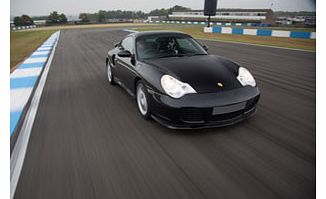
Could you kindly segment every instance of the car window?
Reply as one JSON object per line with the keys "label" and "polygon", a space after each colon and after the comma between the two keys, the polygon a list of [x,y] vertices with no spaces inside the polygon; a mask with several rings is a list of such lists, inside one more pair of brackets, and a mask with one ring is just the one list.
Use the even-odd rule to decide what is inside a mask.
{"label": "car window", "polygon": [[188,36],[178,35],[150,35],[137,38],[136,43],[137,58],[141,59],[145,59],[160,58],[172,56],[185,56],[198,55],[207,54],[207,52],[192,38]]}
{"label": "car window", "polygon": [[176,42],[178,43],[180,49],[188,53],[196,53],[197,49],[197,44],[195,43],[191,40],[187,38],[176,38]]}
{"label": "car window", "polygon": [[132,54],[133,52],[133,41],[132,43],[133,39],[130,37],[128,37],[124,39],[121,43],[121,45],[122,49],[130,51]]}

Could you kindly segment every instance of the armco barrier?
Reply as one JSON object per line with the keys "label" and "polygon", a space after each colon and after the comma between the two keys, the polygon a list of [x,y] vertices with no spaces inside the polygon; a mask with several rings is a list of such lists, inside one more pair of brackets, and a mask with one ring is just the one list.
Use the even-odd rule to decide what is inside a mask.
{"label": "armco barrier", "polygon": [[[257,23],[234,23],[216,22],[212,22],[209,24],[213,25],[222,26],[250,26],[263,27],[267,27],[271,26],[271,24]],[[193,24],[198,25],[196,24],[206,25],[207,23],[208,22],[192,21],[168,21],[164,20],[162,21],[147,21],[144,23],[162,23],[179,24]]]}
{"label": "armco barrier", "polygon": [[244,35],[266,36],[279,37],[297,38],[310,39],[316,39],[316,33],[314,32],[306,32],[288,31],[278,30],[258,29],[249,29],[236,27],[236,28],[229,27],[215,26],[214,27],[207,28],[209,27],[204,27],[204,32],[209,33],[233,34]]}
{"label": "armco barrier", "polygon": [[29,100],[29,99],[45,65],[50,54],[57,41],[58,36],[60,32],[56,32],[41,45],[32,55],[21,64],[19,65],[17,69],[10,74],[10,137],[13,133],[15,131],[16,127],[19,122],[22,115],[25,107]]}

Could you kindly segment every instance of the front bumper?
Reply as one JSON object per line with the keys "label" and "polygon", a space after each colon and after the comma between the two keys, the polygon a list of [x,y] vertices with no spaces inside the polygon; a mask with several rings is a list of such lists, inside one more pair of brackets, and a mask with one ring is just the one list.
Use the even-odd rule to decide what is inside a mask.
{"label": "front bumper", "polygon": [[238,89],[216,93],[194,94],[186,95],[179,99],[174,99],[166,95],[153,92],[149,89],[150,96],[150,100],[152,111],[152,117],[164,126],[174,129],[190,129],[199,128],[218,127],[230,125],[237,123],[253,115],[256,111],[256,106],[259,100],[260,92],[257,87],[244,87]]}

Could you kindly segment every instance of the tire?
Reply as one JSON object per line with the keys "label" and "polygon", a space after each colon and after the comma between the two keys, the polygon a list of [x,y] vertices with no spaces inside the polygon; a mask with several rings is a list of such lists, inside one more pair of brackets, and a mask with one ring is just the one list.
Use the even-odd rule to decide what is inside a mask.
{"label": "tire", "polygon": [[146,88],[142,82],[143,81],[139,81],[137,82],[136,93],[136,98],[138,110],[142,117],[147,120],[150,119],[151,115],[151,109],[149,101],[149,95],[146,89]]}
{"label": "tire", "polygon": [[107,78],[108,82],[112,85],[113,85],[117,84],[114,82],[114,75],[112,69],[112,67],[109,61],[107,63]]}

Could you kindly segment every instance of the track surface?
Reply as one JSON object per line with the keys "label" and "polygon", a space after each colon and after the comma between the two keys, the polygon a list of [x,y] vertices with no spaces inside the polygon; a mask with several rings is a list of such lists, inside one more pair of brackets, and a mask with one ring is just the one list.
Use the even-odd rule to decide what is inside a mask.
{"label": "track surface", "polygon": [[232,127],[191,131],[175,131],[167,129],[152,121],[144,121],[138,113],[135,101],[121,88],[109,86],[106,80],[105,57],[107,50],[128,33],[121,31],[104,29],[62,31],[58,45],[43,93],[31,136],[20,180],[14,198],[34,199],[71,198],[82,199],[98,198],[127,199],[138,198],[143,199],[147,198],[178,199],[184,198],[237,199],[269,198],[304,199],[315,198],[316,155],[315,150],[315,53],[303,52],[219,42],[205,42],[209,47],[209,53],[218,54],[234,60],[251,70],[255,76],[262,93],[258,111],[253,118]]}

